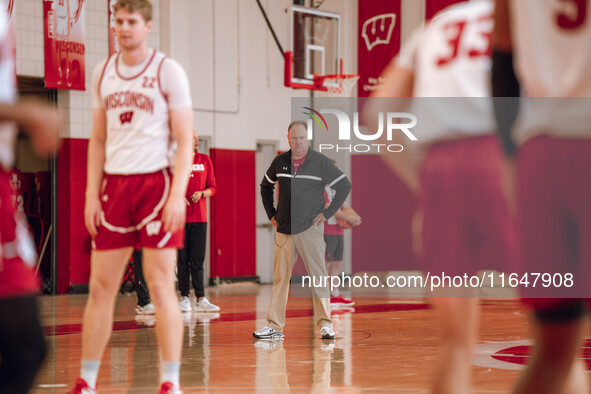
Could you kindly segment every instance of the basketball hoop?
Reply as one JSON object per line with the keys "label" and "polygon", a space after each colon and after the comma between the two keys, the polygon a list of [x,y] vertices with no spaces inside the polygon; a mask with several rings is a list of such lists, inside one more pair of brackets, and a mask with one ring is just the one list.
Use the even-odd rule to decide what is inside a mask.
{"label": "basketball hoop", "polygon": [[352,90],[359,80],[360,76],[356,74],[335,74],[333,75],[314,75],[314,84],[316,89],[327,91],[331,97],[351,97]]}

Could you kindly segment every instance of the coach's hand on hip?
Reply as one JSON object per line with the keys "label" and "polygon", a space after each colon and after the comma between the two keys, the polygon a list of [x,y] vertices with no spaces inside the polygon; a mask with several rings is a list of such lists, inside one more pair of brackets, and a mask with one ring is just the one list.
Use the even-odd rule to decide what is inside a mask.
{"label": "coach's hand on hip", "polygon": [[314,219],[314,224],[318,225],[319,226],[323,224],[323,222],[327,220],[322,212],[321,211]]}
{"label": "coach's hand on hip", "polygon": [[171,194],[168,198],[163,210],[162,217],[163,227],[164,231],[169,232],[175,232],[181,229],[185,224],[186,212],[186,208],[185,199],[183,195],[173,195]]}

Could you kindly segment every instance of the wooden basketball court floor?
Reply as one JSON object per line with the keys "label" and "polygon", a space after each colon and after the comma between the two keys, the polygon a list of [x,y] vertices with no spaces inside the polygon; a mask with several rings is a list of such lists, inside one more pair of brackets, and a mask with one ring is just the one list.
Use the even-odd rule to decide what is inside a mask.
{"label": "wooden basketball court floor", "polygon": [[[271,285],[237,284],[207,289],[210,300],[222,308],[219,314],[185,313],[181,383],[185,393],[238,393],[245,392],[268,393],[354,393],[369,392],[428,393],[432,367],[437,355],[438,342],[434,312],[422,298],[355,298],[354,310],[337,310],[333,315],[337,340],[321,340],[317,329],[312,326],[311,300],[307,298],[289,298],[284,342],[257,341],[252,338],[252,331],[265,325],[265,316],[271,293]],[[516,299],[489,299],[481,300],[480,334],[473,362],[474,391],[484,393],[505,393],[510,391],[526,359],[530,343],[526,311]],[[158,385],[158,357],[153,316],[135,316],[136,295],[132,294],[119,295],[112,337],[104,356],[99,376],[98,392],[117,393],[156,393]],[[78,376],[81,351],[81,324],[86,295],[42,296],[40,302],[42,319],[50,350],[33,388],[34,393],[65,393]]]}

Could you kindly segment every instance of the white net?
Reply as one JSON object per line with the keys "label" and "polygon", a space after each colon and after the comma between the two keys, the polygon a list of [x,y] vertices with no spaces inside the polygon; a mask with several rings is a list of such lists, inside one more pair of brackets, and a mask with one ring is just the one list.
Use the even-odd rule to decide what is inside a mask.
{"label": "white net", "polygon": [[352,95],[353,89],[356,85],[360,77],[359,75],[353,74],[339,74],[335,75],[327,75],[323,76],[315,77],[315,83],[318,82],[327,89],[327,92],[330,97],[351,97]]}

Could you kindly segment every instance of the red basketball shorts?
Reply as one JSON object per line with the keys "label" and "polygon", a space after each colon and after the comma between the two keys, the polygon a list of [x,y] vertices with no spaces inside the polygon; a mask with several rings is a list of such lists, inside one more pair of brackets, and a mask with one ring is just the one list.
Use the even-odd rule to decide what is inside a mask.
{"label": "red basketball shorts", "polygon": [[521,258],[524,264],[525,272],[533,272],[560,275],[572,274],[574,286],[568,287],[561,285],[556,281],[549,287],[522,289],[522,295],[526,298],[526,302],[539,312],[571,308],[572,304],[591,297],[591,287],[588,283],[591,276],[591,139],[571,139],[540,136],[526,141],[520,149],[517,160],[517,183],[518,225],[521,244]]}
{"label": "red basketball shorts", "polygon": [[423,191],[420,204],[424,214],[422,228],[422,255],[419,259],[421,268],[435,275],[456,275],[473,274],[480,269],[496,269],[500,271],[509,271],[515,261],[517,240],[514,222],[510,215],[503,187],[503,156],[498,142],[495,136],[479,136],[436,143],[430,147],[421,169],[421,180]]}
{"label": "red basketball shorts", "polygon": [[163,231],[162,216],[162,211],[167,200],[172,182],[172,176],[169,168],[154,173],[129,175],[115,175],[105,174],[100,195],[102,207],[101,224],[98,230],[98,234],[93,241],[93,250],[107,250],[127,247],[142,248],[182,248],[184,239],[184,228],[174,233]]}
{"label": "red basketball shorts", "polygon": [[36,254],[25,217],[16,211],[9,182],[9,173],[0,167],[0,298],[6,298],[38,293],[40,288],[39,283],[34,274],[34,269],[36,262]]}

